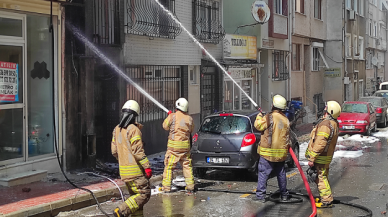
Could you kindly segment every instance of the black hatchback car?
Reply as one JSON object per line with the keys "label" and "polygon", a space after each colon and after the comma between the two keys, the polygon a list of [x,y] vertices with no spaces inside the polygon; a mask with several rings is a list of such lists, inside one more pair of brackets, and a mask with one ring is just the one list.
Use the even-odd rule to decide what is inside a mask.
{"label": "black hatchback car", "polygon": [[[194,170],[194,174],[198,177],[203,177],[206,173],[207,169],[211,168],[220,169],[245,169],[249,170],[253,173],[257,173],[257,165],[259,158],[257,150],[260,140],[261,133],[254,128],[254,122],[259,112],[257,111],[243,112],[239,111],[237,112],[226,112],[218,113],[205,117],[198,131],[193,137],[191,153],[192,155],[192,165]],[[296,134],[291,131],[292,148],[299,159],[299,145]],[[289,167],[295,167],[294,163],[289,153],[289,155],[286,161]]]}

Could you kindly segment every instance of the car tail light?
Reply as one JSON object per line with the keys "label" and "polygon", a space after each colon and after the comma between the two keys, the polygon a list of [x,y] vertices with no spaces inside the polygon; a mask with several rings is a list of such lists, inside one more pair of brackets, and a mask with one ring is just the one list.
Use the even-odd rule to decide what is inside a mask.
{"label": "car tail light", "polygon": [[192,140],[194,144],[198,139],[198,134],[197,133],[193,136]]}
{"label": "car tail light", "polygon": [[223,113],[218,116],[233,116],[233,114],[231,113]]}
{"label": "car tail light", "polygon": [[382,108],[376,108],[376,113],[382,113]]}
{"label": "car tail light", "polygon": [[245,135],[243,139],[241,147],[244,147],[252,145],[256,142],[256,136],[252,133]]}

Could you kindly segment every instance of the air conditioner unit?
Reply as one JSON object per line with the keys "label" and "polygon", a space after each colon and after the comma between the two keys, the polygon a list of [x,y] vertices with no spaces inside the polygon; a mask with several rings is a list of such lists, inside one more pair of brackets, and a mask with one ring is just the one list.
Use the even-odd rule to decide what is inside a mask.
{"label": "air conditioner unit", "polygon": [[349,19],[350,21],[354,21],[356,18],[356,14],[354,10],[349,10]]}
{"label": "air conditioner unit", "polygon": [[348,77],[344,77],[344,84],[350,84],[350,78]]}

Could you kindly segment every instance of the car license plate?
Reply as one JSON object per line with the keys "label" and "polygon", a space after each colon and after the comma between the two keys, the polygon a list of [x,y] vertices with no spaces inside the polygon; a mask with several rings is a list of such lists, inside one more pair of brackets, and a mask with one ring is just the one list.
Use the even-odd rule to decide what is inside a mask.
{"label": "car license plate", "polygon": [[227,163],[228,165],[229,161],[229,158],[225,157],[207,157],[207,163],[214,163],[223,164]]}
{"label": "car license plate", "polygon": [[355,126],[343,126],[343,129],[355,129]]}

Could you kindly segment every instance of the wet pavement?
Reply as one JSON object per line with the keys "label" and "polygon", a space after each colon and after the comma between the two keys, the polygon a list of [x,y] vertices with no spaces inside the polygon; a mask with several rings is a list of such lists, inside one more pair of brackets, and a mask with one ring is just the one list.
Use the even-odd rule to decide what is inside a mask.
{"label": "wet pavement", "polygon": [[[202,216],[308,216],[312,213],[309,199],[305,198],[302,204],[281,204],[270,202],[262,203],[250,200],[253,194],[245,194],[253,191],[256,187],[256,181],[251,174],[239,171],[232,171],[212,170],[207,172],[205,179],[196,180],[200,187],[208,189],[215,189],[241,191],[247,193],[234,193],[199,191],[192,195],[186,195],[183,191],[170,194],[154,194],[144,208],[144,216],[162,216],[167,217]],[[354,136],[341,138],[338,143],[334,158],[331,164],[329,179],[335,199],[364,206],[372,210],[374,216],[386,216],[388,183],[388,162],[387,147],[388,129],[381,129],[375,135],[379,138]],[[335,204],[333,209],[318,209],[318,216],[365,216],[366,212],[354,207],[339,204]],[[307,193],[297,169],[287,169],[288,190],[303,193]],[[69,212],[62,212],[57,216],[104,216],[94,205],[80,210]],[[110,201],[101,205],[109,214],[121,201]],[[268,193],[274,192],[278,189],[276,178],[271,178],[268,182]],[[301,146],[300,156],[301,164],[306,165],[306,160],[303,155],[307,146],[304,142]],[[318,192],[315,184],[309,185],[316,197]],[[154,187],[159,185],[161,181],[151,183]],[[301,166],[305,172],[308,166]]]}

